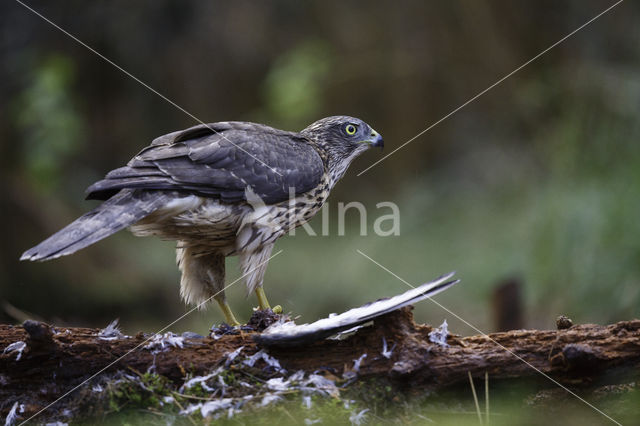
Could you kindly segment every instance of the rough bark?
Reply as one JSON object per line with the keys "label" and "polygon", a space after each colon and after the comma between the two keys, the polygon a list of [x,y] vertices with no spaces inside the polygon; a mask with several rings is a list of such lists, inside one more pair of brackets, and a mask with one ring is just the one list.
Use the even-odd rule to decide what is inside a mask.
{"label": "rough bark", "polygon": [[[339,376],[353,367],[354,361],[366,353],[358,373],[359,378],[385,378],[400,387],[430,391],[442,389],[468,379],[468,372],[478,377],[488,372],[490,379],[513,379],[542,377],[531,366],[568,386],[588,385],[605,373],[613,370],[638,372],[640,365],[640,320],[625,321],[606,326],[589,324],[577,325],[561,330],[520,330],[465,337],[449,335],[446,346],[432,343],[428,337],[433,327],[415,324],[409,307],[375,319],[373,326],[363,328],[345,340],[325,340],[305,346],[284,349],[266,348],[268,353],[279,360],[282,366],[290,371],[301,369],[306,371],[327,370]],[[155,353],[143,347],[149,336],[141,333],[135,336],[104,340],[97,337],[100,330],[87,328],[59,328],[28,320],[23,326],[0,325],[0,350],[20,341],[27,343],[18,361],[18,351],[0,352],[0,413],[5,416],[15,400],[24,403],[28,412],[35,412],[99,371],[101,375],[121,371],[146,371],[155,364],[155,371],[177,382],[183,380],[186,373],[203,374],[224,362],[226,354],[243,346],[242,355],[251,355],[261,348],[252,341],[252,332],[224,336],[216,340],[209,337],[184,339],[184,348],[170,347],[166,351]],[[382,356],[383,336],[390,347],[396,346],[389,358]]]}

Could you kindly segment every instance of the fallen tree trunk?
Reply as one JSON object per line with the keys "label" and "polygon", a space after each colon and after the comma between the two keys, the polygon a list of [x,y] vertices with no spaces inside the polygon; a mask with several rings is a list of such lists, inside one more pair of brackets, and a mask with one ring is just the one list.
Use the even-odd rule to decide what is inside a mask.
{"label": "fallen tree trunk", "polygon": [[[423,392],[439,390],[467,380],[468,372],[479,378],[487,372],[492,379],[541,377],[539,371],[568,386],[588,385],[604,373],[616,369],[631,369],[637,373],[640,362],[640,320],[625,321],[606,326],[589,324],[573,326],[562,330],[519,330],[467,337],[449,335],[445,345],[432,342],[428,334],[435,330],[431,326],[414,324],[410,308],[404,308],[375,319],[373,326],[361,328],[353,335],[343,340],[324,340],[308,345],[284,348],[264,348],[267,353],[279,361],[282,368],[292,371],[328,371],[337,377],[382,378],[401,388],[418,389]],[[140,333],[133,337],[87,328],[59,328],[28,320],[23,326],[0,325],[0,349],[6,349],[0,355],[0,411],[5,417],[14,403],[19,402],[25,406],[23,417],[38,411],[86,380],[124,371],[145,372],[151,369],[177,383],[183,383],[186,376],[206,374],[218,366],[228,364],[229,354],[235,351],[244,357],[253,355],[262,348],[253,341],[254,332],[244,331],[215,338],[190,335],[176,336],[151,336]]]}

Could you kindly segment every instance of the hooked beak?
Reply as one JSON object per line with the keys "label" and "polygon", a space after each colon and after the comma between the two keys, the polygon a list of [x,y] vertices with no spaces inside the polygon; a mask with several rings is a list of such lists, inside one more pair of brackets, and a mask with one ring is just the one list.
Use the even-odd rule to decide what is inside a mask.
{"label": "hooked beak", "polygon": [[379,133],[372,129],[371,133],[370,138],[368,141],[372,147],[377,147],[381,148],[381,151],[384,147],[384,142],[382,137]]}

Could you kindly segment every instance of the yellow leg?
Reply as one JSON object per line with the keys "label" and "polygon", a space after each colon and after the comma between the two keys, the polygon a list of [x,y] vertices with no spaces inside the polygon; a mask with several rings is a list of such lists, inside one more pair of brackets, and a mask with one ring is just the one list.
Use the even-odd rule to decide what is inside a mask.
{"label": "yellow leg", "polygon": [[270,305],[268,301],[265,293],[262,287],[257,287],[255,291],[256,295],[258,299],[259,306],[261,310],[270,309]]}
{"label": "yellow leg", "polygon": [[217,300],[218,303],[225,317],[227,323],[232,326],[237,326],[241,324],[236,320],[236,319],[230,307],[226,301]]}
{"label": "yellow leg", "polygon": [[[258,299],[260,309],[263,310],[267,309],[271,309],[270,305],[268,301],[265,293],[262,287],[258,287],[255,291],[256,295]],[[282,308],[280,305],[276,305],[272,310],[273,310],[273,312],[278,314],[282,313]]]}

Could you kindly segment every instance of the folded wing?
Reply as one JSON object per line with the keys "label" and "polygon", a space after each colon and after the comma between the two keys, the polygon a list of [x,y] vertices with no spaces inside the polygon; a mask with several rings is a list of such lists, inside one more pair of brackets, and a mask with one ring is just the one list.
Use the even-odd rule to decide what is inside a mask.
{"label": "folded wing", "polygon": [[87,199],[107,199],[123,188],[132,188],[152,190],[179,190],[232,203],[245,200],[246,188],[250,187],[267,204],[288,200],[291,190],[296,196],[319,185],[324,169],[323,161],[313,147],[297,134],[278,130],[264,125],[240,122],[223,122],[196,126],[180,132],[175,132],[158,138],[129,162],[127,166],[111,171],[105,178],[89,187]]}

